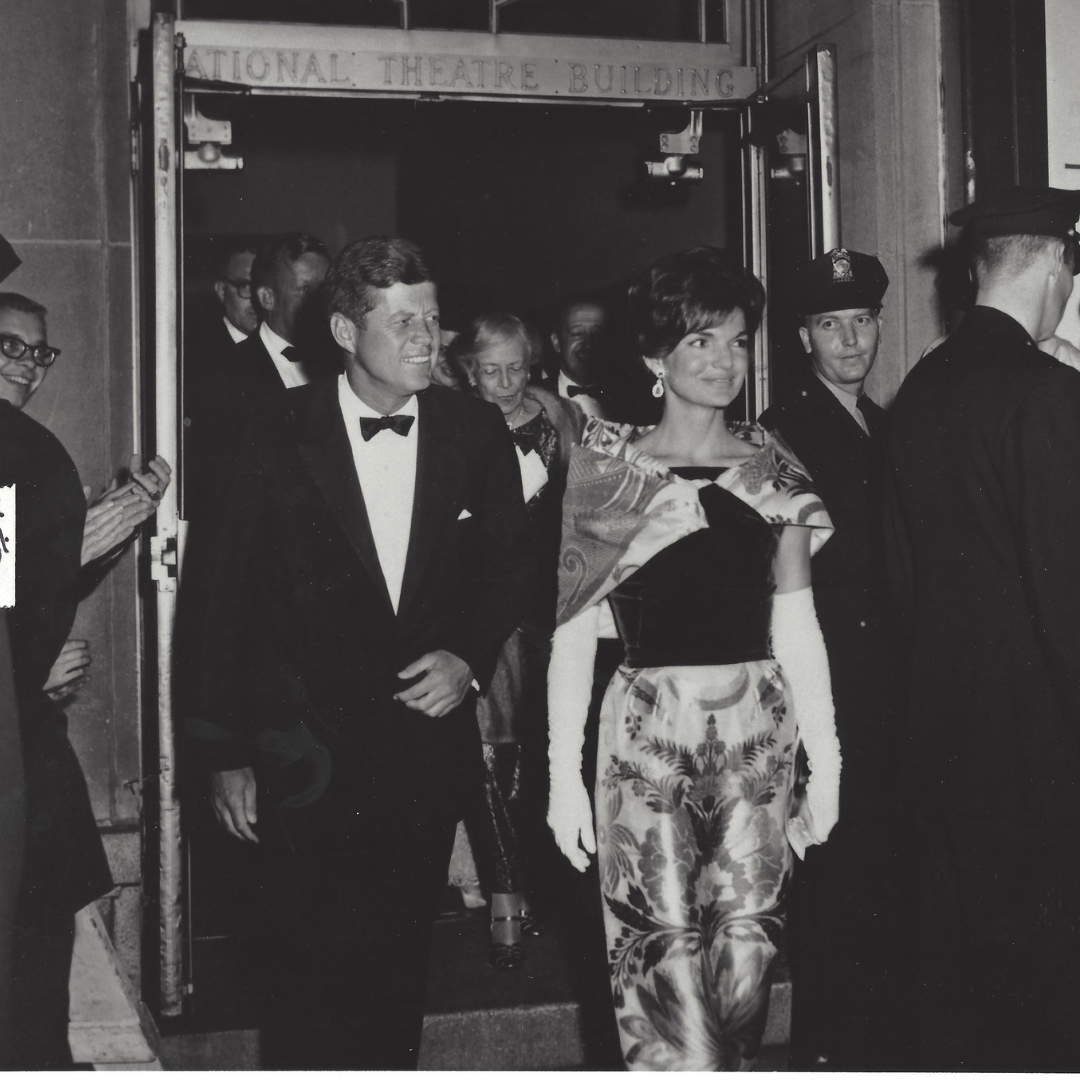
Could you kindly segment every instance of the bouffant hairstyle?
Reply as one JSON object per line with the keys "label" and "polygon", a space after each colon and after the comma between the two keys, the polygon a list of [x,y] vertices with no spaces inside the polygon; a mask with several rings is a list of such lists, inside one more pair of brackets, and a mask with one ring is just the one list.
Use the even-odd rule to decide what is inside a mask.
{"label": "bouffant hairstyle", "polygon": [[382,236],[373,236],[349,243],[332,263],[323,285],[327,315],[341,313],[358,327],[362,327],[367,314],[376,307],[376,291],[387,289],[396,284],[415,285],[435,280],[419,248],[408,240]]}
{"label": "bouffant hairstyle", "polygon": [[522,345],[528,365],[533,366],[541,359],[542,347],[539,335],[535,329],[519,317],[511,313],[495,312],[472,317],[464,325],[460,333],[449,346],[448,359],[452,366],[465,375],[474,377],[479,359],[485,350],[497,343],[507,341],[519,341]]}
{"label": "bouffant hairstyle", "polygon": [[631,285],[628,292],[627,312],[630,332],[641,356],[660,359],[669,355],[684,337],[715,325],[739,309],[744,314],[748,332],[753,333],[760,323],[765,303],[765,292],[760,282],[736,260],[718,247],[703,246],[662,257],[650,264]]}

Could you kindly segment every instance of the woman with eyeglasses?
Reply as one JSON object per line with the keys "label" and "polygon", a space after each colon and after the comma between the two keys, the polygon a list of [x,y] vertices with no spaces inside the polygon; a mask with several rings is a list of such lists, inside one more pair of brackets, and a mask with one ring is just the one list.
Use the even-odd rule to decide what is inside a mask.
{"label": "woman with eyeglasses", "polygon": [[[810,555],[831,533],[831,523],[803,468],[784,444],[755,424],[728,422],[725,413],[742,391],[750,366],[750,340],[764,309],[764,290],[754,277],[715,248],[699,248],[658,259],[637,278],[629,291],[630,328],[663,406],[662,420],[650,429],[590,421],[572,458],[564,505],[558,612],[549,677],[550,825],[562,853],[581,871],[597,850],[613,997],[625,1061],[632,1069],[730,1070],[752,1064],[760,1046],[769,1000],[769,973],[784,933],[784,905],[795,851],[825,840],[838,816],[839,758],[825,651],[810,592]],[[581,776],[581,755],[597,639],[611,619],[627,655],[607,688],[600,716],[595,818]],[[795,798],[796,749],[802,741],[812,773],[802,802]]]}

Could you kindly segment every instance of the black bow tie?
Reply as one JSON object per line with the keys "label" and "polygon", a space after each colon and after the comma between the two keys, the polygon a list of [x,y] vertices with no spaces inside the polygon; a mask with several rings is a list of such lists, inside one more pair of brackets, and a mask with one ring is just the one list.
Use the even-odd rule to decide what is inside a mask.
{"label": "black bow tie", "polygon": [[570,398],[580,395],[585,395],[595,398],[599,396],[600,392],[600,387],[595,385],[585,386],[570,384],[567,388],[567,393]]}
{"label": "black bow tie", "polygon": [[518,429],[510,429],[511,436],[516,445],[521,449],[523,454],[528,454],[531,450],[540,455],[540,442],[536,435],[531,432],[525,432]]}
{"label": "black bow tie", "polygon": [[286,359],[293,363],[299,363],[303,361],[304,357],[302,352],[296,346],[288,345],[281,350],[281,355]]}
{"label": "black bow tie", "polygon": [[410,415],[398,415],[391,416],[369,417],[360,417],[361,434],[365,442],[371,440],[380,430],[389,429],[401,436],[407,436],[415,418]]}

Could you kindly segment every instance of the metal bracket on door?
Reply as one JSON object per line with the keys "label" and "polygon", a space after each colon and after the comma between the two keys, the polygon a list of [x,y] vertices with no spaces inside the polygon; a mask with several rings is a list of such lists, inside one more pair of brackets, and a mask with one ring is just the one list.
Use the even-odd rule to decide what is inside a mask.
{"label": "metal bracket on door", "polygon": [[206,117],[198,110],[194,95],[185,95],[183,114],[187,142],[196,145],[197,149],[184,151],[184,169],[216,169],[237,170],[243,167],[243,157],[222,153],[222,147],[232,144],[232,130],[231,121]]}
{"label": "metal bracket on door", "polygon": [[150,538],[150,567],[151,579],[157,583],[160,592],[174,592],[177,587],[178,563],[178,543],[176,534],[158,534]]}
{"label": "metal bracket on door", "polygon": [[681,131],[661,133],[659,140],[660,151],[666,156],[662,161],[651,160],[644,162],[648,178],[675,182],[699,181],[703,179],[703,169],[700,164],[690,163],[685,160],[688,155],[698,155],[703,125],[703,110],[691,109],[688,126]]}

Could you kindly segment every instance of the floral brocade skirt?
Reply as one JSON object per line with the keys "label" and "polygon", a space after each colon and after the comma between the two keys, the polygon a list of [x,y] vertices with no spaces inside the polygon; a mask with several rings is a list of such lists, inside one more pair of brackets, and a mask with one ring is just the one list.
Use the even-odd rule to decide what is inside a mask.
{"label": "floral brocade skirt", "polygon": [[612,989],[623,1054],[629,1068],[659,1070],[710,1070],[739,1068],[757,1055],[766,1021],[771,967],[780,947],[784,928],[783,908],[794,858],[784,833],[791,802],[796,730],[793,712],[786,707],[784,678],[776,661],[762,660],[730,665],[619,669],[608,686],[601,713],[596,802],[599,865]]}

